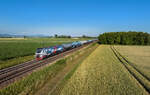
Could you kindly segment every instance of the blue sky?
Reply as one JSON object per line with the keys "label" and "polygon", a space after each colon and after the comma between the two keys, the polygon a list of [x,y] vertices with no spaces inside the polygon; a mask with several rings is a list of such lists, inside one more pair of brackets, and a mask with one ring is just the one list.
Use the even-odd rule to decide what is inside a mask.
{"label": "blue sky", "polygon": [[95,36],[100,35],[98,34],[106,32],[123,31],[127,31],[131,30],[149,32],[150,34],[150,0],[0,0],[0,33],[10,34],[31,35],[41,34],[42,35],[52,35],[57,34],[62,35],[62,34],[66,35],[79,36],[85,34],[83,35]]}

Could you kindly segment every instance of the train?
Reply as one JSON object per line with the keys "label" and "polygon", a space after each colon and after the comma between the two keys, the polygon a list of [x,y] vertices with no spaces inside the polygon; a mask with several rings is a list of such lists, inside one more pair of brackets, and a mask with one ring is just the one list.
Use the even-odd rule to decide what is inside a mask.
{"label": "train", "polygon": [[91,40],[87,40],[81,41],[77,41],[70,43],[59,45],[47,47],[39,48],[38,47],[35,53],[35,56],[36,60],[42,60],[51,56],[53,56],[61,53],[72,49],[75,48],[79,47],[83,45],[91,43],[97,40],[98,39],[95,39]]}

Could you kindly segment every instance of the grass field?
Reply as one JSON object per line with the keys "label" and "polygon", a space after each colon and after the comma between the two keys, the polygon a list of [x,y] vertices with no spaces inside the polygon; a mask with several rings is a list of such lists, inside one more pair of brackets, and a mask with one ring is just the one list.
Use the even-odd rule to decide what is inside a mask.
{"label": "grass field", "polygon": [[73,75],[68,81],[65,85],[63,89],[61,90],[59,94],[62,95],[148,95],[148,94],[145,90],[135,79],[120,62],[116,57],[110,48],[110,46],[106,46],[102,45],[103,46],[99,46],[89,57],[85,59],[78,69],[77,69]]}
{"label": "grass field", "polygon": [[79,40],[88,40],[85,38],[86,39],[82,38],[78,39],[62,38],[24,38],[26,39],[20,38],[0,38],[0,69],[14,65],[25,62],[26,61],[30,60],[34,58],[34,56],[33,56],[36,50],[36,48],[44,47],[48,46],[52,46],[64,43],[66,43]]}
{"label": "grass field", "polygon": [[139,70],[148,77],[149,77],[150,80],[150,46],[115,46],[116,49],[124,56]]}

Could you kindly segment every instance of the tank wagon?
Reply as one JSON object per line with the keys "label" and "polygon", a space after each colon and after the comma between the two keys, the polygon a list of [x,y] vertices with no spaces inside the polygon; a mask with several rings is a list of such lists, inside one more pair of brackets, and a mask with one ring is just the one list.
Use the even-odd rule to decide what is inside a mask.
{"label": "tank wagon", "polygon": [[87,41],[80,41],[81,43],[81,45],[83,45],[87,43]]}
{"label": "tank wagon", "polygon": [[58,54],[71,49],[79,47],[85,44],[91,43],[92,42],[97,40],[95,39],[96,40],[91,40],[81,41],[77,41],[70,43],[59,45],[50,47],[38,48],[37,49],[35,55],[36,60],[41,60],[54,55]]}
{"label": "tank wagon", "polygon": [[64,49],[64,51],[69,50],[73,48],[72,43],[67,43],[69,44],[62,44],[62,45]]}
{"label": "tank wagon", "polygon": [[56,50],[57,48],[56,53],[56,54],[59,53],[63,52],[65,48],[61,45],[57,46],[56,45]]}
{"label": "tank wagon", "polygon": [[81,42],[79,41],[74,42],[72,43],[72,47],[75,48],[81,46]]}

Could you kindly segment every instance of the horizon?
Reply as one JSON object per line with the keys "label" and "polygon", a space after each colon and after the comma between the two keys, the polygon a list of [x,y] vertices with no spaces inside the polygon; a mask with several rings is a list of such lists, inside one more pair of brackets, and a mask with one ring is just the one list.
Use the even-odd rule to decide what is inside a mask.
{"label": "horizon", "polygon": [[138,31],[150,33],[150,15],[149,11],[150,9],[149,3],[150,5],[150,1],[146,0],[127,0],[123,1],[117,0],[98,0],[100,1],[94,0],[60,0],[55,1],[49,0],[12,0],[14,1],[8,0],[4,0],[6,1],[0,1],[0,34],[4,34],[25,35],[42,35],[53,36],[54,34],[63,35],[80,36],[84,35],[89,36],[97,36],[102,33],[106,32],[129,31]]}
{"label": "horizon", "polygon": [[[84,35],[85,34],[77,36],[65,35],[62,34],[62,35],[57,34],[51,35],[37,34],[31,34],[25,35],[21,34],[23,35],[19,34],[10,34],[12,33],[8,34],[10,33],[5,34],[1,33],[3,34],[0,33],[0,37],[6,37],[4,36],[9,37],[14,37],[12,36],[17,37],[24,37],[22,36],[31,37],[54,37],[55,35],[60,36],[65,36],[78,37],[84,37],[82,36],[91,37],[97,37],[102,34],[104,33],[100,33],[100,34],[96,36],[92,36]],[[139,32],[146,33],[150,34],[149,32],[137,31],[132,31],[128,30],[130,31],[115,31],[118,32]],[[112,33],[110,32],[103,32],[106,33]],[[114,32],[113,30],[112,32]]]}

